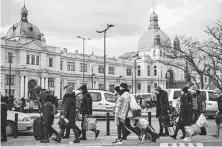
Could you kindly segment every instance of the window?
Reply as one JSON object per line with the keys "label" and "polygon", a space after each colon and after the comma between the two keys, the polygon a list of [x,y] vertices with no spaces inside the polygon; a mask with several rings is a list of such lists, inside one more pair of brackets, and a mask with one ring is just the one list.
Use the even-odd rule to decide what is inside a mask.
{"label": "window", "polygon": [[[8,56],[8,63],[11,63],[9,62],[13,63],[12,62],[13,53],[10,53],[9,51]],[[11,61],[10,62],[10,60],[11,60]]]}
{"label": "window", "polygon": [[109,85],[109,92],[115,93],[114,92],[114,85]]}
{"label": "window", "polygon": [[75,62],[68,62],[67,66],[67,70],[70,71],[75,71]]}
{"label": "window", "polygon": [[85,64],[81,63],[80,64],[80,72],[83,72],[83,66],[84,68],[84,72],[87,72],[87,64],[83,63]]}
{"label": "window", "polygon": [[140,70],[140,66],[138,66],[138,76],[142,75],[141,74]]}
{"label": "window", "polygon": [[49,67],[53,67],[53,58],[49,58]]}
{"label": "window", "polygon": [[157,86],[157,83],[154,83],[154,88],[158,87]]}
{"label": "window", "polygon": [[138,86],[138,90],[141,90],[141,84],[139,82]]}
{"label": "window", "polygon": [[150,85],[147,85],[147,92],[150,93],[151,92],[151,88]]}
{"label": "window", "polygon": [[154,76],[157,76],[157,68],[158,67],[154,66]]}
{"label": "window", "polygon": [[127,76],[131,76],[131,69],[127,68],[126,70],[126,74]]}
{"label": "window", "polygon": [[[9,85],[9,79],[9,75],[5,75],[5,85]],[[11,75],[11,84],[10,85],[14,85],[15,83],[15,75]]]}
{"label": "window", "polygon": [[29,62],[30,58],[30,55],[27,55],[26,58],[26,64],[30,64],[30,60]]}
{"label": "window", "polygon": [[48,78],[48,87],[54,87],[54,78]]}
{"label": "window", "polygon": [[98,66],[99,70],[99,73],[104,73],[104,66],[100,65]]}
{"label": "window", "polygon": [[109,66],[109,74],[115,75],[114,74],[114,69],[115,71],[114,67]]}
{"label": "window", "polygon": [[210,91],[208,91],[209,99],[209,101],[217,101],[217,98],[215,94],[214,96],[214,93]]}
{"label": "window", "polygon": [[39,65],[39,56],[36,56],[36,65]]}
{"label": "window", "polygon": [[147,66],[147,76],[150,76],[150,66]]}
{"label": "window", "polygon": [[60,70],[63,70],[63,61],[60,61]]}
{"label": "window", "polygon": [[35,56],[33,55],[31,55],[31,64],[34,65],[35,65]]}
{"label": "window", "polygon": [[181,96],[181,91],[174,91],[173,99],[176,99]]}
{"label": "window", "polygon": [[117,98],[112,94],[108,93],[104,93],[104,94],[106,101],[110,102],[115,103]]}
{"label": "window", "polygon": [[[5,89],[5,96],[9,96],[9,89]],[[15,92],[15,90],[13,89],[11,89],[11,96],[12,94],[14,98]]]}
{"label": "window", "polygon": [[99,84],[99,89],[102,90],[104,89],[104,84]]}
{"label": "window", "polygon": [[91,98],[92,96],[92,101],[94,102],[98,102],[102,100],[101,94],[97,92],[90,92]]}
{"label": "window", "polygon": [[153,52],[153,56],[156,56],[156,53],[154,49]]}

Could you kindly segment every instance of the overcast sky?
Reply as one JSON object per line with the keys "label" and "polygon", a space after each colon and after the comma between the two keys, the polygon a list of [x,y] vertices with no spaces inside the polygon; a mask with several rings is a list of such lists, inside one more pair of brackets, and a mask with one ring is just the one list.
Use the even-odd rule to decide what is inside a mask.
{"label": "overcast sky", "polygon": [[[86,53],[90,53],[94,50],[94,54],[103,55],[103,35],[96,33],[96,30],[103,30],[108,22],[116,26],[107,31],[107,55],[111,57],[114,56],[119,56],[125,52],[136,51],[138,50],[138,42],[142,35],[147,31],[149,24],[149,17],[153,10],[152,0],[26,0],[26,7],[28,10],[28,21],[38,27],[41,32],[45,35],[47,45],[52,46],[68,48],[68,51],[73,52],[78,49],[81,54],[82,50],[82,41],[75,36],[91,37],[91,40],[86,42]],[[165,32],[170,38],[174,38],[177,35],[184,35],[193,37],[202,40],[207,39],[207,35],[203,32],[205,25],[211,25],[222,18],[222,0],[155,0],[154,10],[159,15],[159,23],[161,30]],[[9,28],[14,24],[20,21],[20,11],[23,6],[24,0],[1,0],[1,36],[5,36]]]}

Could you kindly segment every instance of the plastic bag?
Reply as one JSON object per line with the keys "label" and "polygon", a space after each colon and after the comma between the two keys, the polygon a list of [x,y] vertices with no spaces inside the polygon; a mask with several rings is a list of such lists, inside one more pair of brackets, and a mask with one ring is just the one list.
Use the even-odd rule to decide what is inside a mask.
{"label": "plastic bag", "polygon": [[130,105],[130,109],[133,111],[140,109],[141,111],[141,108],[138,104],[134,96],[132,94],[131,96]]}
{"label": "plastic bag", "polygon": [[208,123],[206,118],[203,114],[202,112],[198,119],[196,123],[199,127],[208,127]]}
{"label": "plastic bag", "polygon": [[197,135],[201,133],[200,127],[196,124],[195,124],[190,127],[191,131],[191,135],[193,136]]}
{"label": "plastic bag", "polygon": [[96,130],[97,126],[97,120],[94,118],[88,118],[87,121],[88,130]]}
{"label": "plastic bag", "polygon": [[192,131],[190,126],[185,126],[185,128],[184,126],[187,137],[191,137],[193,132]]}

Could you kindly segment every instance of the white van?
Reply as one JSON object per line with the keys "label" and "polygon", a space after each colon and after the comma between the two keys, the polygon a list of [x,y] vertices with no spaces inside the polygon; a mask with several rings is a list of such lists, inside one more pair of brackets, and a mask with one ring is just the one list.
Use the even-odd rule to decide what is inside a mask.
{"label": "white van", "polygon": [[[206,97],[206,109],[205,116],[213,117],[218,109],[217,103],[217,99],[213,92],[213,90],[200,89],[201,96],[202,95]],[[181,89],[166,89],[164,90],[168,93],[168,97],[171,108],[172,106],[174,109],[177,103],[177,98],[181,96]]]}
{"label": "white van", "polygon": [[[106,113],[107,109],[110,113],[110,117],[111,116],[115,115],[112,113],[114,110],[116,103],[117,97],[112,93],[107,91],[99,90],[88,90],[92,98],[93,103],[92,101],[93,116],[105,117],[106,115]],[[82,93],[81,95],[80,91],[77,90],[75,91],[76,95],[76,100],[81,100],[82,98]]]}

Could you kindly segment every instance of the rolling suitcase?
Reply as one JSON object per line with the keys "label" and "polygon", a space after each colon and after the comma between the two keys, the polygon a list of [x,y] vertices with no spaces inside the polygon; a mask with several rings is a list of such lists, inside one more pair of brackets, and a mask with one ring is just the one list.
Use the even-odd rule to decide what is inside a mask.
{"label": "rolling suitcase", "polygon": [[33,127],[34,138],[37,140],[39,140],[43,139],[44,135],[43,132],[44,134],[43,130],[42,119],[41,114],[40,117],[39,117],[34,120]]}

